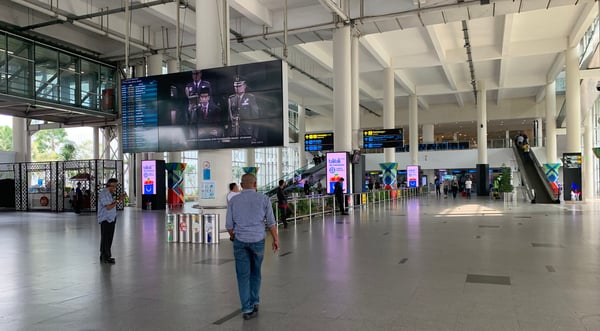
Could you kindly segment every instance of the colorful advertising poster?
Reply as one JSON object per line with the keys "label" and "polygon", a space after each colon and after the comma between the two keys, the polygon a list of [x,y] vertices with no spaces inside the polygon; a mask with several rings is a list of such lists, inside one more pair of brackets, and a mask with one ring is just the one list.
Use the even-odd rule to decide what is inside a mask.
{"label": "colorful advertising poster", "polygon": [[335,184],[342,178],[344,178],[344,182],[343,187],[344,193],[348,192],[347,188],[348,186],[348,153],[346,152],[332,152],[327,154],[327,162],[326,166],[327,172],[326,176],[327,180],[326,184],[328,194],[333,194]]}
{"label": "colorful advertising poster", "polygon": [[215,190],[216,186],[216,182],[212,181],[204,181],[200,183],[201,199],[216,199],[216,194]]}
{"label": "colorful advertising poster", "polygon": [[419,186],[419,166],[413,165],[409,165],[406,169],[407,181],[408,187],[413,188],[415,188]]}
{"label": "colorful advertising poster", "polygon": [[142,175],[143,195],[156,195],[156,160],[142,160]]}

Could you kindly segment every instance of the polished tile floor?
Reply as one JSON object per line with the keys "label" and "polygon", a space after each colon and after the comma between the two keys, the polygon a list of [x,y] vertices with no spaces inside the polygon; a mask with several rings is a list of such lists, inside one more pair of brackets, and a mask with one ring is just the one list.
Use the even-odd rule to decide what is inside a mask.
{"label": "polished tile floor", "polygon": [[218,246],[166,243],[164,212],[126,209],[119,216],[113,251],[118,261],[115,265],[100,264],[98,260],[99,228],[93,214],[0,212],[0,330],[403,330],[600,330],[600,203],[550,205],[510,204],[488,199],[440,199],[423,197],[419,199],[382,204],[354,211],[350,215],[300,222],[280,232],[281,251],[265,253],[260,313],[256,319],[244,321],[240,313],[231,243],[224,239]]}

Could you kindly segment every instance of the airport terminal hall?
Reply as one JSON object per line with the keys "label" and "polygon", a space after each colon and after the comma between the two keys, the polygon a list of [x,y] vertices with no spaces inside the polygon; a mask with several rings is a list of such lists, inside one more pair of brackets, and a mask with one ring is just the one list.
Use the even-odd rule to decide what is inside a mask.
{"label": "airport terminal hall", "polygon": [[0,11],[0,331],[150,330],[421,331],[600,331],[600,0],[1,0]]}

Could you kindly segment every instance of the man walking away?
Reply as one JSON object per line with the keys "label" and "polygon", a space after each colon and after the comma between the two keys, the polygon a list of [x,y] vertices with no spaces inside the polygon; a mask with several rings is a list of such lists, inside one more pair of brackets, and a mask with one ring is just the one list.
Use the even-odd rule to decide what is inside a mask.
{"label": "man walking away", "polygon": [[259,296],[261,281],[261,266],[264,254],[265,240],[265,218],[267,227],[273,238],[272,249],[277,252],[279,245],[277,228],[270,200],[267,196],[256,191],[257,186],[256,177],[252,174],[244,174],[241,183],[243,189],[241,193],[233,197],[227,206],[226,221],[226,228],[233,243],[237,280],[240,300],[244,321],[258,316]]}

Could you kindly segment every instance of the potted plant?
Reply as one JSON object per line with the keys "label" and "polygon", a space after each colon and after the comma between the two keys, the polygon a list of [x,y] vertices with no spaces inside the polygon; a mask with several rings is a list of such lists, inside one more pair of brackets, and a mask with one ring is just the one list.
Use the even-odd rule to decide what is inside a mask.
{"label": "potted plant", "polygon": [[504,166],[502,167],[501,168],[501,174],[499,178],[499,182],[498,191],[504,193],[504,200],[507,201],[509,200],[510,193],[512,193],[514,188],[512,184],[512,172],[510,168],[505,166]]}

